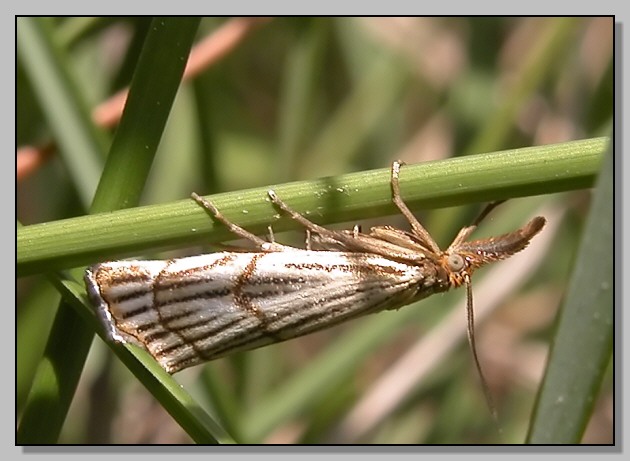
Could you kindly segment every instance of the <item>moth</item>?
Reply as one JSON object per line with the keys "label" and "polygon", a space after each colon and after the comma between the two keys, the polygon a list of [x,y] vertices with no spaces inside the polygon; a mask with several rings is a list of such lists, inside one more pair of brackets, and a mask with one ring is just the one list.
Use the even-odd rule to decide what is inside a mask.
{"label": "moth", "polygon": [[524,249],[545,224],[544,217],[536,217],[521,228],[501,236],[472,241],[467,240],[481,221],[498,203],[489,204],[474,222],[460,231],[447,249],[443,251],[411,212],[401,197],[399,182],[401,162],[394,162],[391,169],[392,201],[410,224],[411,232],[388,226],[372,227],[367,234],[358,229],[337,231],[319,226],[293,210],[270,189],[267,194],[273,205],[303,226],[310,235],[305,250],[262,239],[226,219],[212,203],[193,193],[192,198],[235,235],[254,244],[256,251],[231,251],[167,260],[128,260],[108,262],[92,266],[84,273],[87,291],[109,339],[115,342],[129,342],[145,348],[167,372],[171,373],[239,351],[256,348],[315,332],[364,315],[399,308],[432,295],[465,285],[467,290],[467,310],[469,339],[477,369],[481,372],[475,346],[471,277],[475,270],[486,264],[506,258]]}

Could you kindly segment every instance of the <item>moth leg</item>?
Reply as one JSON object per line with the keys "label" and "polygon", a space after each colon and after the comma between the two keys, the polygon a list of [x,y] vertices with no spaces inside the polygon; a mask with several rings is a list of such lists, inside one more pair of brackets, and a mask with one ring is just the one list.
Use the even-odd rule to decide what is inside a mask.
{"label": "moth leg", "polygon": [[261,251],[270,252],[284,251],[290,248],[283,245],[275,243],[273,240],[273,235],[271,232],[272,242],[268,242],[262,239],[239,226],[233,223],[223,216],[221,212],[211,203],[193,192],[190,197],[203,208],[211,213],[215,219],[227,227],[231,232],[239,237],[250,241],[256,245]]}
{"label": "moth leg", "polygon": [[275,238],[272,227],[270,224],[267,228],[268,230],[268,241],[271,243],[275,243]]}
{"label": "moth leg", "polygon": [[487,204],[476,219],[475,219],[471,225],[471,227],[473,226],[476,228],[485,218],[492,210],[506,201],[507,200],[497,200],[499,201],[494,201]]}
{"label": "moth leg", "polygon": [[370,235],[360,234],[360,228],[356,226],[352,231],[333,231],[320,226],[310,221],[292,209],[278,197],[273,190],[269,190],[268,194],[272,202],[279,208],[293,219],[299,223],[312,233],[317,235],[317,244],[325,250],[332,251],[338,251],[363,252],[381,255],[387,258],[399,258],[409,261],[418,261],[430,257],[428,252],[424,253],[412,254],[408,249],[402,248],[394,243],[375,238]]}
{"label": "moth leg", "polygon": [[312,232],[326,236],[334,232],[331,231],[312,222],[291,208],[277,196],[274,190],[268,190],[268,195],[273,204],[275,205],[292,218],[303,226],[308,230]]}
{"label": "moth leg", "polygon": [[305,244],[306,251],[307,250],[312,250],[311,239],[311,233],[309,229],[306,229]]}
{"label": "moth leg", "polygon": [[468,226],[461,229],[449,247],[455,247],[463,242],[468,239],[468,238],[491,211],[499,205],[506,201],[505,200],[501,200],[488,203],[474,221]]}
{"label": "moth leg", "polygon": [[349,248],[357,247],[359,244],[352,235],[353,234],[348,235],[343,232],[337,231],[332,231],[316,224],[312,222],[294,210],[289,207],[286,203],[281,200],[273,190],[269,190],[268,195],[273,204],[275,205],[288,215],[294,220],[301,224],[304,228],[312,233],[317,234],[323,238],[346,245]]}
{"label": "moth leg", "polygon": [[437,254],[442,253],[438,245],[428,232],[411,212],[402,199],[400,191],[399,178],[400,168],[403,163],[399,161],[394,161],[391,170],[391,178],[392,200],[397,207],[410,224],[414,234],[427,244],[430,250]]}

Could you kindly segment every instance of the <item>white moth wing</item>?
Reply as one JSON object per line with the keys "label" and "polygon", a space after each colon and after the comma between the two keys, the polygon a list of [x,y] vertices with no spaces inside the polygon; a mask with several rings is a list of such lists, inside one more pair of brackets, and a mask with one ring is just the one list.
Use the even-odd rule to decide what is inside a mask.
{"label": "white moth wing", "polygon": [[145,347],[170,373],[239,350],[250,349],[296,337],[343,322],[349,319],[385,309],[399,307],[418,298],[418,286],[434,284],[425,268],[397,262],[374,254],[322,251],[297,250],[266,253],[239,253],[225,252],[164,261],[122,261],[98,265],[90,269],[86,278],[91,291],[98,291],[100,316],[114,340],[130,340]]}

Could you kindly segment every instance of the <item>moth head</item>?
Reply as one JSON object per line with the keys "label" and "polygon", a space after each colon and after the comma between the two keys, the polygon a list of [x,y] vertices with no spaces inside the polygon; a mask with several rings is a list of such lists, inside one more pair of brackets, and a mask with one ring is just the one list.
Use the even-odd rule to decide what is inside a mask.
{"label": "moth head", "polygon": [[469,281],[472,274],[475,270],[489,263],[505,259],[526,248],[533,237],[542,230],[546,221],[541,217],[535,217],[523,227],[515,231],[498,236],[467,242],[457,237],[453,243],[442,255],[443,265],[448,272],[451,283],[455,288]]}
{"label": "moth head", "polygon": [[454,288],[458,287],[469,281],[472,273],[477,266],[473,264],[475,260],[474,255],[469,255],[458,252],[447,251],[443,253],[441,258],[442,264],[448,275],[450,286]]}

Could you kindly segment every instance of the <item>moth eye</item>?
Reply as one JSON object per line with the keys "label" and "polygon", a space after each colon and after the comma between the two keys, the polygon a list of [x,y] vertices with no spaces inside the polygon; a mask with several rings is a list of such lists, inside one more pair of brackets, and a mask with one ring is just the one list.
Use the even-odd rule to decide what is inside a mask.
{"label": "moth eye", "polygon": [[458,272],[464,269],[465,265],[465,261],[463,257],[457,254],[452,254],[450,255],[449,255],[447,260],[449,268],[454,272]]}

